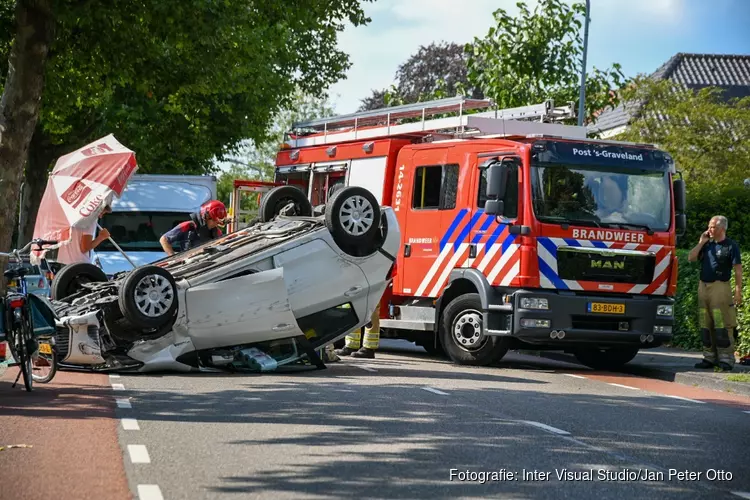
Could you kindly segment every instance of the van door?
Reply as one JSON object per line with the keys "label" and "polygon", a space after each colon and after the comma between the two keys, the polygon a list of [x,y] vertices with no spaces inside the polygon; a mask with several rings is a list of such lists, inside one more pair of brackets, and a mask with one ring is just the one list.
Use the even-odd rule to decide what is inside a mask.
{"label": "van door", "polygon": [[475,180],[471,191],[473,195],[473,217],[478,222],[472,231],[471,238],[470,258],[466,263],[465,267],[474,267],[487,277],[489,284],[496,286],[507,286],[518,273],[520,268],[517,235],[510,233],[510,226],[518,219],[519,209],[519,177],[521,173],[518,164],[513,164],[510,170],[504,203],[504,212],[502,216],[497,217],[493,215],[484,214],[484,207],[487,200],[486,192],[487,188],[487,170],[490,162],[482,162],[480,157],[477,168],[473,170]]}
{"label": "van door", "polygon": [[400,282],[394,283],[394,293],[422,297],[436,297],[446,282],[449,272],[459,260],[465,249],[459,240],[464,226],[470,217],[467,209],[458,209],[457,198],[459,191],[459,165],[435,161],[434,151],[430,152],[416,152],[413,158],[412,168],[407,167],[404,191],[410,194],[400,208],[406,212],[406,226],[402,231],[404,235],[403,250],[399,257],[398,264]]}

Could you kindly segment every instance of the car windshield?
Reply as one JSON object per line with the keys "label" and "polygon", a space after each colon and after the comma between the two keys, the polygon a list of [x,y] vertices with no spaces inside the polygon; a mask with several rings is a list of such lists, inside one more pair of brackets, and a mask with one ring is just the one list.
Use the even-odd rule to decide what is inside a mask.
{"label": "car windshield", "polygon": [[[162,235],[180,223],[190,219],[190,214],[177,212],[114,212],[104,216],[100,222],[102,227],[108,229],[113,240],[125,250],[136,251],[163,251],[159,241]],[[97,249],[97,251],[118,251],[109,240],[105,240]]]}
{"label": "car windshield", "polygon": [[666,231],[670,225],[670,191],[669,178],[667,172],[642,171],[627,169],[584,167],[576,165],[552,165],[536,164],[531,171],[533,207],[538,220],[545,222],[555,222],[627,229],[650,229],[656,231]]}

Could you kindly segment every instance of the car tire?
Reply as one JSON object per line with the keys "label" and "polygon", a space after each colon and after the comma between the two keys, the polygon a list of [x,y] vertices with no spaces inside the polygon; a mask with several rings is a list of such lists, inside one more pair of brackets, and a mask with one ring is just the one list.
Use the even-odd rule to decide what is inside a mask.
{"label": "car tire", "polygon": [[51,299],[60,301],[83,290],[82,283],[105,282],[109,280],[102,269],[90,263],[75,263],[63,267],[54,277],[50,287]]}
{"label": "car tire", "polygon": [[125,319],[138,328],[149,329],[156,329],[162,327],[174,318],[178,307],[177,291],[176,282],[170,273],[161,267],[150,265],[137,268],[130,272],[119,289],[118,298],[119,307]]}
{"label": "car tire", "polygon": [[377,237],[380,233],[381,209],[373,194],[367,189],[357,186],[348,186],[336,190],[326,204],[325,217],[326,225],[337,245],[348,254],[358,256],[369,255],[378,249]]}
{"label": "car tire", "polygon": [[303,191],[299,187],[289,185],[275,187],[268,191],[261,199],[260,212],[260,218],[262,222],[268,222],[277,217],[284,208],[292,202],[294,205],[294,209],[293,216],[302,216],[307,217],[312,216],[313,208],[310,202]]}
{"label": "car tire", "polygon": [[576,359],[582,364],[595,370],[612,371],[620,369],[626,364],[636,357],[639,351],[639,347],[614,347],[612,348],[596,348],[580,349],[575,352]]}
{"label": "car tire", "polygon": [[509,339],[502,337],[485,335],[483,331],[482,316],[482,306],[479,294],[475,293],[469,293],[458,296],[449,303],[442,312],[440,326],[440,340],[445,351],[453,362],[462,365],[485,366],[498,362],[508,351]]}

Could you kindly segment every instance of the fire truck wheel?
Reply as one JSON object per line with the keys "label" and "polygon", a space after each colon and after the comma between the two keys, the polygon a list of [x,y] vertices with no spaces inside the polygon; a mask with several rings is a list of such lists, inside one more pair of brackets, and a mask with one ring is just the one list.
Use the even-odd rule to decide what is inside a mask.
{"label": "fire truck wheel", "polygon": [[581,349],[576,351],[575,355],[578,361],[584,365],[596,370],[616,370],[621,368],[635,357],[640,349],[636,347],[613,347],[608,349],[600,348]]}
{"label": "fire truck wheel", "polygon": [[289,185],[275,187],[267,192],[261,199],[260,214],[260,218],[262,222],[267,222],[277,217],[287,205],[293,204],[293,210],[291,215],[308,217],[312,216],[313,210],[312,206],[305,194],[299,187]]}
{"label": "fire truck wheel", "polygon": [[480,294],[474,293],[468,293],[457,297],[446,306],[442,314],[440,329],[440,339],[443,347],[450,358],[457,364],[485,366],[500,360],[508,352],[508,339],[494,336],[486,336],[483,331]]}
{"label": "fire truck wheel", "polygon": [[337,245],[348,253],[359,256],[368,255],[377,250],[376,236],[379,235],[381,214],[380,207],[373,194],[367,189],[357,186],[348,186],[335,191],[329,200],[325,212],[326,225]]}
{"label": "fire truck wheel", "polygon": [[79,292],[84,289],[81,285],[85,283],[98,282],[104,282],[108,281],[106,274],[98,267],[89,263],[82,262],[64,266],[56,274],[50,286],[51,297],[53,300],[62,301],[66,298]]}

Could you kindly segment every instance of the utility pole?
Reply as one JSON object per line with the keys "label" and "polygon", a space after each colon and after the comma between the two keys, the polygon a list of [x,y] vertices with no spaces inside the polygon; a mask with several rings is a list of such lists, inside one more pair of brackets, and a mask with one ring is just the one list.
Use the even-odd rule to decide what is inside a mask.
{"label": "utility pole", "polygon": [[585,20],[584,37],[583,60],[580,89],[578,119],[578,126],[582,126],[584,117],[585,89],[586,70],[587,58],[588,35],[590,4],[590,0],[586,0],[586,9]]}

